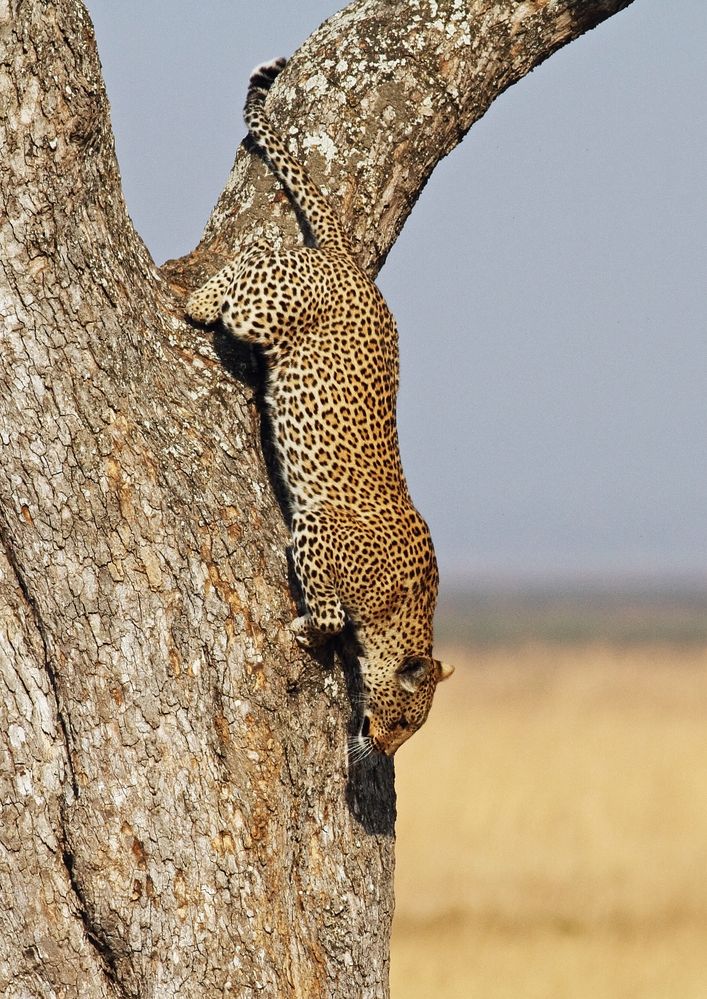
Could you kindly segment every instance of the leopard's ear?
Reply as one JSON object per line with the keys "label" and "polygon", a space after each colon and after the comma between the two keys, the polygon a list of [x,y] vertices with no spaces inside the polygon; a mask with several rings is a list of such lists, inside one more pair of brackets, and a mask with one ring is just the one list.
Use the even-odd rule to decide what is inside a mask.
{"label": "leopard's ear", "polygon": [[454,673],[455,669],[453,665],[436,660],[434,660],[435,666],[439,683],[447,679]]}
{"label": "leopard's ear", "polygon": [[409,693],[415,693],[418,689],[424,679],[432,669],[432,660],[424,657],[412,657],[405,660],[397,667],[396,672],[397,679],[401,688]]}

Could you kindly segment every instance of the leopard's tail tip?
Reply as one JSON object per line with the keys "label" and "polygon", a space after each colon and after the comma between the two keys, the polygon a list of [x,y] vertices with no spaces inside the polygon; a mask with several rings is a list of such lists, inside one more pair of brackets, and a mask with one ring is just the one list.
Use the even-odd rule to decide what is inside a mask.
{"label": "leopard's tail tip", "polygon": [[252,71],[249,78],[249,90],[255,90],[266,91],[270,89],[274,81],[284,68],[287,62],[286,57],[280,57],[257,65]]}

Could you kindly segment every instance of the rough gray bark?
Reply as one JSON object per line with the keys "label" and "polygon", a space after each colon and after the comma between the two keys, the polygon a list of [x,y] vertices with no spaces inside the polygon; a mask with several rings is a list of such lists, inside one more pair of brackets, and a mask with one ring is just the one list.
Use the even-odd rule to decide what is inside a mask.
{"label": "rough gray bark", "polygon": [[[261,162],[242,151],[197,250],[158,271],[126,215],[92,28],[79,0],[6,0],[0,4],[0,197],[2,353],[0,357],[0,807],[0,993],[8,997],[387,996],[388,944],[392,909],[394,798],[392,763],[376,758],[349,774],[344,753],[354,681],[338,660],[318,664],[299,652],[286,630],[294,609],[287,585],[286,532],[262,456],[256,370],[247,351],[188,327],[183,320],[183,296],[258,230],[297,238],[290,208]],[[436,162],[454,146],[500,92],[559,47],[623,7],[630,0],[403,0],[355,2],[322,26],[300,50],[272,98],[272,114],[340,208],[371,274],[379,267]]]}

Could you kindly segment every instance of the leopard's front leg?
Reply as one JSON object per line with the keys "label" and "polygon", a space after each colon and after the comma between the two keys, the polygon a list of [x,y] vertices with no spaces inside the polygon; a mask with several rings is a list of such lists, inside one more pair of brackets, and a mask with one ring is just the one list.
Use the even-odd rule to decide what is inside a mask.
{"label": "leopard's front leg", "polygon": [[341,632],[346,622],[346,614],[336,592],[329,563],[326,555],[327,547],[322,538],[317,536],[317,527],[310,519],[295,515],[292,523],[293,557],[295,569],[304,597],[308,613],[293,619],[290,628],[299,645],[307,649],[315,649],[325,643],[327,639]]}

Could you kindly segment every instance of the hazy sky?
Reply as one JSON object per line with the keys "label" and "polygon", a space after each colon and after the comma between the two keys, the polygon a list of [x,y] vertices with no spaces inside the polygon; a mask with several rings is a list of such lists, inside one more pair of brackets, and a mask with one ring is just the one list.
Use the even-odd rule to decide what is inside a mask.
{"label": "hazy sky", "polygon": [[[438,166],[381,273],[379,283],[398,320],[401,338],[400,436],[404,463],[415,502],[430,523],[444,579],[511,580],[596,576],[605,578],[707,576],[707,253],[705,177],[707,170],[707,3],[703,0],[637,0],[632,6],[561,51],[502,96],[453,153]],[[320,0],[238,2],[234,0],[89,0],[107,85],[128,209],[158,263],[193,249],[227,176],[244,129],[240,112],[248,73],[256,62],[292,51],[343,3]]]}

